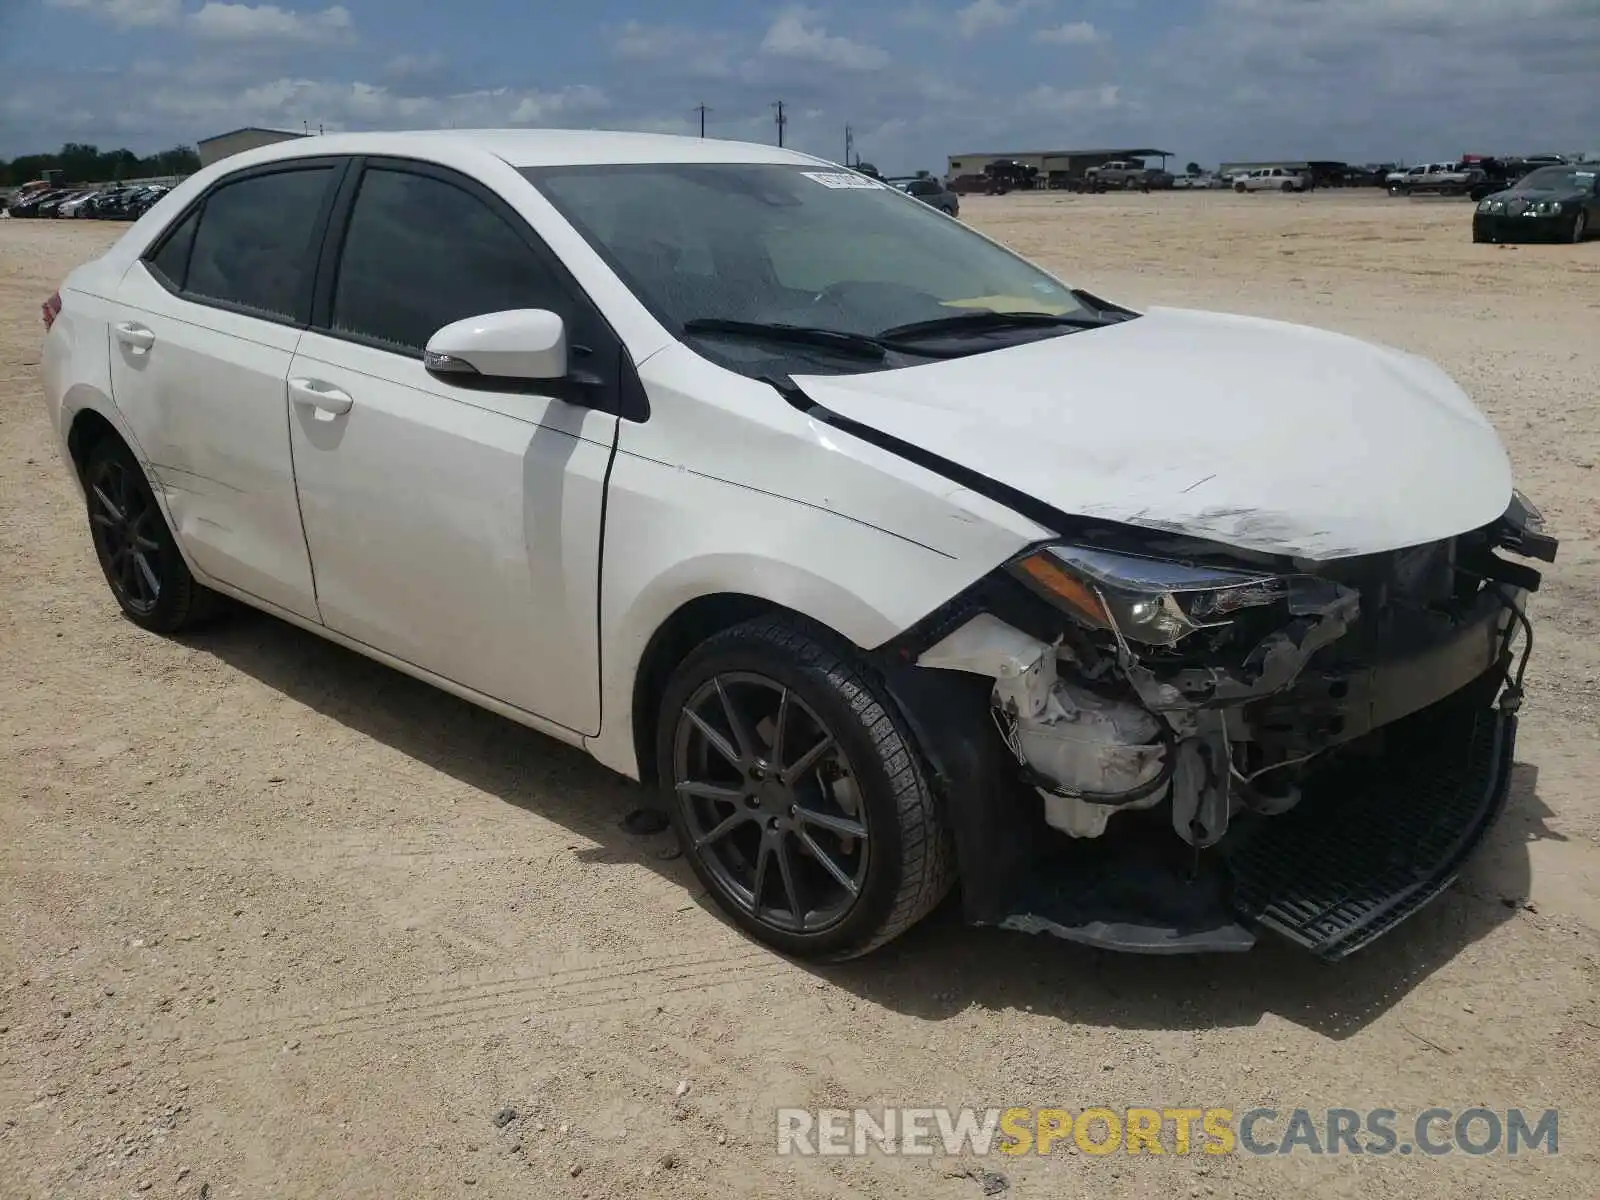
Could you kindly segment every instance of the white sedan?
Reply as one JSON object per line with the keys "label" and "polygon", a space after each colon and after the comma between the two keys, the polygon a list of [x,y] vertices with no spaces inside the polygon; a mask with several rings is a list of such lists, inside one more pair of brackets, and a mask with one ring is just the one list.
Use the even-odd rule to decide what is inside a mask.
{"label": "white sedan", "polygon": [[225,159],[181,184],[43,304],[45,395],[107,584],[127,618],[150,632],[177,633],[234,601],[254,606],[573,745],[653,789],[708,892],[744,929],[784,951],[827,958],[862,954],[909,928],[959,882],[966,919],[1137,951],[1241,950],[1267,929],[1335,959],[1438,896],[1504,803],[1519,687],[1517,632],[1538,571],[1504,556],[1554,557],[1490,423],[1439,369],[1411,355],[1311,329],[1246,317],[1157,308],[1141,313],[1077,289],[895,189],[829,163],[773,147],[617,133],[443,131],[305,138]]}

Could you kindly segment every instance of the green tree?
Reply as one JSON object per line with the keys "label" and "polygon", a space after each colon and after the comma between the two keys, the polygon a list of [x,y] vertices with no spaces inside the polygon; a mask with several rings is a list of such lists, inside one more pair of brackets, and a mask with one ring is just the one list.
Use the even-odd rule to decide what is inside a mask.
{"label": "green tree", "polygon": [[0,159],[0,186],[16,186],[39,178],[47,171],[59,171],[61,182],[92,184],[155,176],[190,175],[200,168],[199,156],[191,146],[175,146],[144,158],[125,148],[102,152],[95,144],[67,143],[56,153],[23,155],[7,163]]}

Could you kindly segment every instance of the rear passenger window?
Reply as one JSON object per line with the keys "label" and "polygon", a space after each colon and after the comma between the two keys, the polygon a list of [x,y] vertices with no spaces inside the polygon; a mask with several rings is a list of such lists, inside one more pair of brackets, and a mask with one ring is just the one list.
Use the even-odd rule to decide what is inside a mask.
{"label": "rear passenger window", "polygon": [[183,288],[190,253],[199,219],[199,208],[188,214],[180,224],[168,235],[158,251],[148,261],[148,266],[172,288],[178,290]]}
{"label": "rear passenger window", "polygon": [[275,317],[293,319],[302,315],[307,305],[315,255],[314,238],[333,168],[320,167],[253,176],[218,188],[206,199],[193,241],[184,291],[197,299],[223,302]]}
{"label": "rear passenger window", "polygon": [[523,307],[554,310],[572,323],[576,317],[567,286],[515,230],[476,195],[436,177],[375,167],[365,172],[354,204],[336,280],[331,317],[334,332],[376,341],[387,347],[418,355],[438,328],[471,316]]}

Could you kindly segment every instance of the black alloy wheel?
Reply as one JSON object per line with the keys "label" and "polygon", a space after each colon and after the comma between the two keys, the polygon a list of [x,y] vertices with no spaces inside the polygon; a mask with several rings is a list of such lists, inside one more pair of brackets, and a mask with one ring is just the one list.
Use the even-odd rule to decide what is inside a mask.
{"label": "black alloy wheel", "polygon": [[903,932],[942,899],[953,881],[953,855],[916,747],[874,675],[848,646],[786,618],[762,618],[719,634],[689,655],[668,684],[658,719],[658,769],[676,833],[689,863],[722,909],[746,931],[784,952],[839,960],[865,953]]}
{"label": "black alloy wheel", "polygon": [[159,603],[162,587],[160,574],[162,547],[154,535],[154,525],[161,519],[147,490],[137,486],[129,468],[115,456],[101,456],[96,462],[87,481],[91,525],[97,551],[118,603],[132,616],[149,616]]}
{"label": "black alloy wheel", "polygon": [[871,841],[850,764],[834,737],[793,690],[762,674],[729,671],[704,682],[682,707],[674,753],[674,786],[693,849],[722,886],[754,919],[789,933],[819,932],[845,917],[861,895],[870,861]]}
{"label": "black alloy wheel", "polygon": [[141,627],[158,633],[173,633],[197,622],[213,612],[217,596],[194,580],[177,547],[140,465],[122,442],[108,437],[95,444],[88,453],[83,479],[91,535],[98,560],[115,599],[126,616]]}

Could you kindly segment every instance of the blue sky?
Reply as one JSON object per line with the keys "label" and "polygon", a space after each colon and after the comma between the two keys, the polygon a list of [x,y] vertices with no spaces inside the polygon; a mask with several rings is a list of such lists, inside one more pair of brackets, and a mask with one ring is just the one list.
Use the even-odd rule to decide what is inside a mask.
{"label": "blue sky", "polygon": [[0,157],[78,140],[148,152],[246,124],[341,129],[531,124],[694,131],[697,103],[709,104],[708,132],[724,137],[772,141],[772,100],[787,101],[789,144],[838,159],[847,121],[855,127],[858,152],[885,170],[939,169],[950,152],[1134,144],[1171,148],[1181,162],[1284,156],[1415,160],[1473,152],[1600,150],[1600,0],[881,0],[875,5],[755,0],[587,0],[579,5],[526,0],[345,0],[341,3],[220,4],[214,0],[0,0]]}

